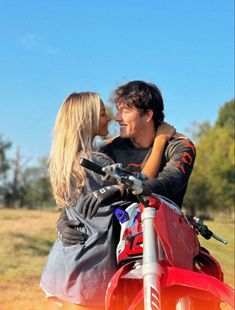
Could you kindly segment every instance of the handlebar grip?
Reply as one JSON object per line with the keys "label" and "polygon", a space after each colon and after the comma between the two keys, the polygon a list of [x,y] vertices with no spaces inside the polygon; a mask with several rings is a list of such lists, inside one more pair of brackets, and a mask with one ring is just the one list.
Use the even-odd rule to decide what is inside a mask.
{"label": "handlebar grip", "polygon": [[91,161],[84,158],[81,158],[80,161],[80,165],[101,175],[105,176],[107,174],[102,170],[102,166],[99,165]]}
{"label": "handlebar grip", "polygon": [[228,241],[213,233],[212,232],[212,237],[218,241],[219,241],[226,245],[228,244]]}

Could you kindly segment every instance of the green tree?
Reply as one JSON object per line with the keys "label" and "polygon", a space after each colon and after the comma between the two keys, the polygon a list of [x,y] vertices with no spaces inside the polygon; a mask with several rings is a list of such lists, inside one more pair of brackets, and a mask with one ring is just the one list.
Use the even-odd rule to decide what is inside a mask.
{"label": "green tree", "polygon": [[191,210],[192,214],[197,210],[205,212],[216,210],[225,211],[231,211],[234,206],[235,191],[234,190],[234,171],[235,167],[234,162],[234,151],[235,147],[234,140],[234,127],[231,120],[232,111],[231,106],[234,106],[234,101],[227,103],[220,109],[216,125],[202,135],[196,144],[197,154],[194,170],[192,174],[185,200],[185,206]]}
{"label": "green tree", "polygon": [[229,128],[233,130],[234,130],[235,122],[235,100],[233,99],[228,102],[227,102],[220,108],[218,118],[215,125],[218,127]]}
{"label": "green tree", "polygon": [[192,128],[186,130],[190,135],[195,143],[196,143],[212,129],[212,128],[211,124],[207,121],[205,121],[201,123],[193,122],[192,123]]}
{"label": "green tree", "polygon": [[48,176],[47,169],[48,165],[47,164],[47,159],[44,157],[38,160],[38,165],[33,167],[29,167],[25,169],[22,175],[21,189],[20,206],[26,206],[32,208],[43,207],[47,207],[54,206],[53,197],[52,198],[51,188]]}
{"label": "green tree", "polygon": [[6,154],[7,150],[11,147],[11,142],[6,140],[0,135],[0,181],[1,181],[6,177],[6,173],[9,169],[10,167],[10,163],[8,159],[7,158]]}
{"label": "green tree", "polygon": [[0,202],[4,202],[4,199],[6,195],[8,187],[7,180],[8,176],[8,172],[10,169],[10,162],[6,155],[8,148],[9,150],[11,146],[11,142],[7,140],[5,140],[0,134]]}

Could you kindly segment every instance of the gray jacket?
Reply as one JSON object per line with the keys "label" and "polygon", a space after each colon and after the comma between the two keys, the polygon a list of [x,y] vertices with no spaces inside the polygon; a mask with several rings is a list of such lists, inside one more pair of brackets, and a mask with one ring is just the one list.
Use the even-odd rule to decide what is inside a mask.
{"label": "gray jacket", "polygon": [[[116,270],[115,245],[113,234],[113,209],[110,205],[99,208],[97,214],[91,219],[83,219],[78,212],[78,209],[82,195],[78,198],[76,206],[66,207],[66,212],[69,219],[79,219],[84,225],[82,229],[85,233],[87,237],[84,244],[77,244],[66,248],[61,241],[57,239],[50,252],[41,277],[40,286],[47,292],[64,300],[69,302],[86,306],[104,307],[105,293],[109,282]],[[92,172],[87,171],[88,179],[86,189],[87,193],[98,189],[108,184],[103,182],[100,176]],[[101,155],[93,154],[92,160],[103,166],[111,162]]]}

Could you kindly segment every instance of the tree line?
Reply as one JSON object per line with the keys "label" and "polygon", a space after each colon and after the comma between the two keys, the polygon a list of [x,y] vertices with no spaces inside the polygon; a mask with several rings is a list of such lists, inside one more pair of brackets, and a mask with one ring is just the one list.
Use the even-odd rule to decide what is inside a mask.
{"label": "tree line", "polygon": [[12,143],[0,136],[0,206],[3,206],[7,208],[23,208],[21,207],[36,208],[50,207],[54,206],[47,169],[47,157],[40,158],[34,166],[28,166],[27,161],[23,163],[23,160],[20,154],[19,146],[14,157],[15,158],[7,158],[7,151],[12,147]]}
{"label": "tree line", "polygon": [[190,210],[194,215],[196,211],[199,211],[205,213],[216,211],[226,212],[231,214],[234,210],[235,189],[234,184],[235,171],[234,166],[234,156],[235,144],[234,140],[235,112],[235,102],[234,99],[228,102],[227,102],[220,108],[217,119],[214,125],[212,126],[207,122],[200,124],[195,124],[193,132],[193,139],[196,144],[197,154],[194,168],[189,182],[189,186],[186,194],[184,202],[186,209]]}
{"label": "tree line", "polygon": [[[205,213],[216,211],[231,212],[234,210],[234,200],[235,196],[234,185],[234,146],[235,103],[234,99],[224,104],[220,109],[214,126],[207,122],[193,125],[191,132],[192,138],[196,145],[197,153],[195,165],[190,180],[187,192],[184,201],[184,206],[190,213],[194,214],[198,212]],[[7,154],[8,150],[12,147],[12,143],[0,135],[0,205],[9,208],[25,207],[34,208],[50,207],[55,206],[52,196],[47,170],[47,157],[40,158],[35,165],[29,167],[27,163],[22,163],[19,147],[14,158],[8,158]]]}

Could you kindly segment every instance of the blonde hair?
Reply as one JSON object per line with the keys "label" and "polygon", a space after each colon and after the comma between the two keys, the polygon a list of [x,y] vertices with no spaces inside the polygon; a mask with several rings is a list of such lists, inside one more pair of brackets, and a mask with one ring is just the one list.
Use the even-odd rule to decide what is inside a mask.
{"label": "blonde hair", "polygon": [[89,92],[83,92],[79,93],[72,93],[65,99],[57,115],[53,132],[53,139],[49,162],[49,173],[54,197],[58,207],[64,207],[75,203],[77,194],[82,192],[86,180],[86,176],[83,168],[80,166],[79,161],[81,152],[87,154],[89,154],[92,150],[92,140],[98,132],[99,127],[100,109],[100,98],[97,93]]}

